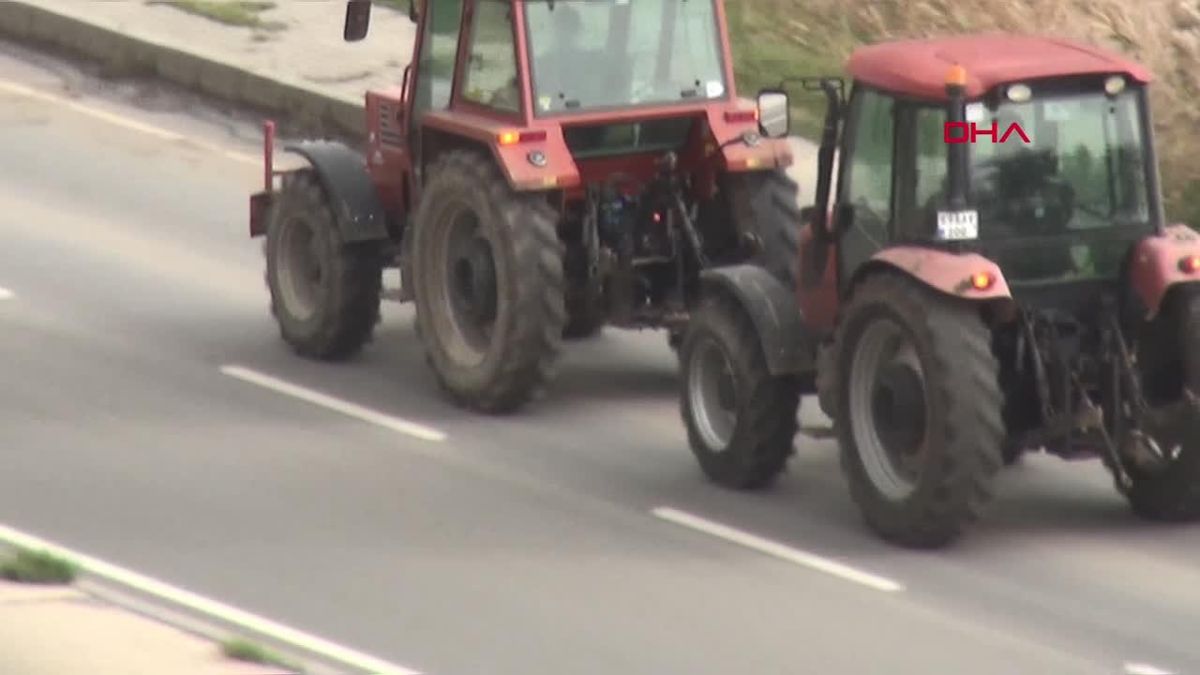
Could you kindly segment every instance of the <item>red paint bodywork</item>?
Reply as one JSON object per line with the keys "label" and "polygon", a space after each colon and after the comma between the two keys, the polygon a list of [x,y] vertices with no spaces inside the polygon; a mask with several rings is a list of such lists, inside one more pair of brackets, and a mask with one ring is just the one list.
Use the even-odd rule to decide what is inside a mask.
{"label": "red paint bodywork", "polygon": [[[449,109],[429,111],[422,118],[422,132],[430,130],[486,148],[516,191],[562,191],[567,199],[582,195],[584,186],[620,170],[643,182],[653,176],[655,156],[650,154],[577,160],[571,154],[564,139],[563,128],[603,123],[607,124],[690,116],[702,122],[680,155],[679,166],[704,193],[713,190],[718,173],[751,171],[790,166],[793,160],[789,143],[784,139],[761,139],[752,147],[739,142],[717,150],[720,145],[747,132],[758,132],[756,117],[729,122],[726,113],[754,111],[754,103],[738,98],[726,25],[725,0],[716,1],[727,89],[725,97],[705,102],[535,116],[522,0],[513,0],[513,22],[521,106],[520,113],[501,112],[462,98],[462,68],[470,40],[471,19],[478,0],[465,0],[456,72]],[[408,143],[410,135],[412,78],[406,78],[401,86],[366,93],[368,165],[386,210],[393,213],[407,213],[419,198],[420,186],[415,179]],[[503,132],[544,132],[544,139],[508,146],[499,144],[498,135]],[[418,63],[424,37],[423,24],[410,62]],[[534,151],[544,154],[545,166],[535,166],[528,158]]]}
{"label": "red paint bodywork", "polygon": [[[883,267],[890,267],[909,275],[932,288],[951,296],[975,300],[1011,299],[1011,291],[999,266],[988,258],[974,253],[957,254],[919,246],[894,246],[882,250],[857,269],[844,271],[853,276],[852,281]],[[835,329],[840,305],[838,257],[836,240],[829,244],[823,277],[817,285],[810,286],[800,283],[796,291],[797,301],[804,316],[806,325],[819,336],[829,337]],[[812,223],[805,223],[801,229],[799,253],[802,267],[808,261],[814,243]],[[989,273],[994,280],[992,287],[982,291],[972,288],[970,279],[976,273]],[[834,213],[831,209],[827,216],[831,224],[830,231],[837,231],[833,221]]]}
{"label": "red paint bodywork", "polygon": [[[983,256],[975,253],[955,253],[917,246],[895,246],[878,251],[864,269],[872,263],[889,265],[911,276],[932,288],[950,296],[976,300],[1011,299],[1011,292],[998,264]],[[985,290],[977,290],[971,286],[971,276],[978,273],[989,273],[994,279],[992,286]]]}
{"label": "red paint bodywork", "polygon": [[[823,276],[818,285],[809,287],[802,283],[798,285],[797,299],[806,323],[810,329],[823,336],[828,336],[835,329],[839,302],[838,290],[837,247],[836,241],[829,243]],[[799,237],[799,253],[803,267],[810,258],[810,252],[814,243],[813,234],[813,224],[804,224]],[[832,210],[828,218],[833,219]]]}
{"label": "red paint bodywork", "polygon": [[945,81],[948,69],[956,64],[963,66],[967,75],[965,97],[976,98],[999,84],[1050,77],[1098,74],[1122,74],[1140,83],[1149,83],[1153,78],[1147,69],[1115,52],[1080,43],[1052,37],[1022,36],[1000,33],[987,33],[938,39],[897,41],[861,47],[850,58],[846,67],[850,76],[865,84],[930,100],[946,100]]}
{"label": "red paint bodywork", "polygon": [[1200,255],[1200,236],[1186,225],[1176,224],[1165,228],[1163,234],[1148,237],[1140,241],[1134,251],[1130,267],[1130,277],[1133,287],[1146,308],[1150,320],[1156,315],[1168,291],[1177,284],[1200,282],[1200,277],[1188,274],[1180,269],[1179,264],[1181,259],[1191,255]]}

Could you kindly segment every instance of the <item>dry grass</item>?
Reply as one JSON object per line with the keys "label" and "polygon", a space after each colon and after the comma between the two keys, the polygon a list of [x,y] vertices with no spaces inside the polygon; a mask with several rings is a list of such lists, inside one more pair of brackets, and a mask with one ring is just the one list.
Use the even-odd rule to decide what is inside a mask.
{"label": "dry grass", "polygon": [[910,0],[726,0],[732,11],[734,28],[746,32],[737,40],[743,89],[752,90],[770,78],[838,67],[857,44],[885,39],[932,36],[994,30],[1068,37],[1119,50],[1148,66],[1158,79],[1151,89],[1169,217],[1200,227],[1200,159],[1200,142],[1193,130],[1200,126],[1200,107],[1193,104],[1200,92],[1200,70],[1194,66],[1200,59],[1200,0]]}

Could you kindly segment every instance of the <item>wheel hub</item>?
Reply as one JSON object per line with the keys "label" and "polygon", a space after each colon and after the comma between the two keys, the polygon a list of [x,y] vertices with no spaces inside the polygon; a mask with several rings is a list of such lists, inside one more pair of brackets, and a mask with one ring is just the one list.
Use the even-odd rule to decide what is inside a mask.
{"label": "wheel hub", "polygon": [[877,378],[871,400],[872,418],[881,442],[893,461],[903,464],[909,464],[918,451],[925,432],[925,408],[923,383],[920,374],[907,362],[894,362],[882,368]]}
{"label": "wheel hub", "polygon": [[498,300],[495,263],[492,256],[490,244],[483,237],[475,237],[467,245],[451,266],[453,281],[453,287],[456,303],[465,315],[478,324],[485,324],[495,320],[497,312]]}
{"label": "wheel hub", "polygon": [[855,446],[864,468],[873,485],[887,498],[898,501],[906,498],[915,490],[917,480],[922,472],[928,410],[927,411],[924,373],[913,344],[900,326],[891,320],[876,320],[866,328],[855,346],[848,386],[850,403],[849,420]]}
{"label": "wheel hub", "polygon": [[324,269],[318,248],[319,241],[311,224],[300,216],[288,222],[282,235],[276,264],[279,270],[280,289],[289,313],[301,320],[306,320],[315,314],[321,287],[324,277]]}
{"label": "wheel hub", "polygon": [[688,378],[688,394],[694,422],[706,444],[714,452],[723,452],[730,444],[737,421],[737,390],[732,367],[724,351],[712,339],[707,339],[697,345],[691,356]]}

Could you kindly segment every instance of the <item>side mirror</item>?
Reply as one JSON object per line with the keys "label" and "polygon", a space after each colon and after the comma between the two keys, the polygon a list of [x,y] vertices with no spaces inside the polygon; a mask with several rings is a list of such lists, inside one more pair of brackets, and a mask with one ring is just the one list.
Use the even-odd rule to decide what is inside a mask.
{"label": "side mirror", "polygon": [[418,23],[419,19],[419,14],[416,5],[416,0],[409,0],[409,9],[408,13],[410,20],[414,23]]}
{"label": "side mirror", "polygon": [[781,90],[764,90],[759,93],[757,100],[761,133],[768,138],[781,138],[790,135],[790,103],[788,94]]}
{"label": "side mirror", "polygon": [[355,42],[364,39],[368,33],[369,28],[372,4],[371,0],[348,0],[346,9],[343,39],[348,42]]}

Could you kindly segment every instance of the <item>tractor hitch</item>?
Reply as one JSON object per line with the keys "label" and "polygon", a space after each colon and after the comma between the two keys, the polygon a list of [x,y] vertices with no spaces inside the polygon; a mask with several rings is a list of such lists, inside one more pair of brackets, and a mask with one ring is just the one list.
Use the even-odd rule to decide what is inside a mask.
{"label": "tractor hitch", "polygon": [[264,135],[263,146],[264,165],[263,170],[263,190],[250,196],[250,210],[249,233],[252,238],[265,235],[267,227],[267,216],[274,200],[274,178],[276,174],[274,167],[274,150],[276,131],[275,121],[267,120],[263,124]]}

